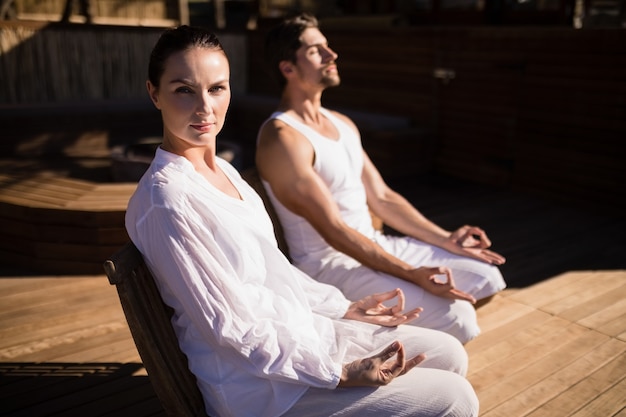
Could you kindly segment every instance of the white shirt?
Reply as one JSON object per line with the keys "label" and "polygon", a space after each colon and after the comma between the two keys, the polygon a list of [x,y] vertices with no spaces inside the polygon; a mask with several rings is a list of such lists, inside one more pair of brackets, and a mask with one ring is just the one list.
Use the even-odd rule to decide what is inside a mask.
{"label": "white shirt", "polygon": [[150,167],[139,183],[136,191],[130,200],[126,216],[126,227],[131,239],[143,255],[165,302],[176,310],[172,322],[182,350],[188,357],[190,369],[196,376],[209,413],[224,416],[277,416],[289,409],[304,393],[308,387],[335,388],[339,381],[342,364],[373,346],[351,346],[360,335],[341,336],[336,332],[357,326],[340,319],[350,304],[336,288],[316,282],[291,265],[278,249],[271,221],[259,197],[226,161],[218,160],[219,164],[241,195],[241,200],[225,195],[195,171],[189,160],[159,148]]}

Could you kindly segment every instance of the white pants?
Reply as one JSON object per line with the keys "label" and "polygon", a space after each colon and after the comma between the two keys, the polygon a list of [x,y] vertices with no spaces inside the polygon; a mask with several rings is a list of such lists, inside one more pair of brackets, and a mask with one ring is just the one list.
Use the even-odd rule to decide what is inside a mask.
{"label": "white pants", "polygon": [[[357,300],[372,294],[401,288],[405,294],[407,310],[419,307],[424,309],[419,318],[410,323],[414,325],[439,330],[450,334],[465,343],[477,336],[480,332],[474,307],[467,301],[451,300],[430,294],[418,286],[398,278],[369,269],[346,255],[337,252],[325,260],[321,269],[316,265],[297,265],[304,271],[319,281],[336,286],[351,300]],[[413,266],[445,266],[450,268],[457,288],[472,295],[478,300],[491,296],[504,289],[506,285],[498,268],[480,261],[460,256],[411,238],[380,235],[376,240],[384,249]]]}
{"label": "white pants", "polygon": [[408,359],[420,353],[425,353],[426,360],[406,374],[396,378],[389,385],[376,388],[367,387],[326,389],[310,388],[306,392],[283,417],[327,417],[334,416],[375,417],[428,416],[472,417],[478,415],[478,400],[473,389],[464,376],[467,370],[467,355],[462,345],[452,337],[444,333],[411,326],[399,326],[396,337],[404,344]]}

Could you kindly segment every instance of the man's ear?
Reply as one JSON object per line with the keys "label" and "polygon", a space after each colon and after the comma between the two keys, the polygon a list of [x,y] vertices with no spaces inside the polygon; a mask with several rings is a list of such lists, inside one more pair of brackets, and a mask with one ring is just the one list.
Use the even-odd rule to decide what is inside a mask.
{"label": "man's ear", "polygon": [[160,110],[160,107],[158,99],[158,88],[152,84],[148,79],[146,82],[146,87],[150,98],[156,108]]}

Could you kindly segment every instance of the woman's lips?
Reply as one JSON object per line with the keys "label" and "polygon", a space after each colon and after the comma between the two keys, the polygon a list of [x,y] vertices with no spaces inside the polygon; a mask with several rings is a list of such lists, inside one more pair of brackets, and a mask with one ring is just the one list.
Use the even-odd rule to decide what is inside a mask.
{"label": "woman's lips", "polygon": [[200,124],[192,124],[191,127],[198,131],[203,132],[207,132],[210,130],[213,125],[214,124],[208,123],[204,123]]}

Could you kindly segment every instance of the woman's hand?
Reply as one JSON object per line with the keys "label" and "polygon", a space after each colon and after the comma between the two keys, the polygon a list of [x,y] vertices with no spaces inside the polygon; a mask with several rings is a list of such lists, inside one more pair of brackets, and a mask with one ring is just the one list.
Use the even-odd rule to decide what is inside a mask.
{"label": "woman's hand", "polygon": [[[355,387],[366,386],[375,387],[389,384],[393,379],[406,373],[425,359],[425,355],[421,354],[407,361],[405,358],[405,354],[403,346],[400,342],[395,341],[381,352],[371,357],[357,360],[343,366],[342,374],[338,387]],[[389,361],[395,354],[396,357],[395,361]]]}
{"label": "woman's hand", "polygon": [[[419,308],[414,309],[406,313],[402,313],[405,307],[405,299],[404,294],[400,288],[387,292],[371,295],[352,303],[344,316],[344,318],[390,327],[397,326],[413,320],[417,318],[423,309]],[[384,306],[383,302],[393,299],[397,297],[398,301],[394,306],[390,307]]]}

